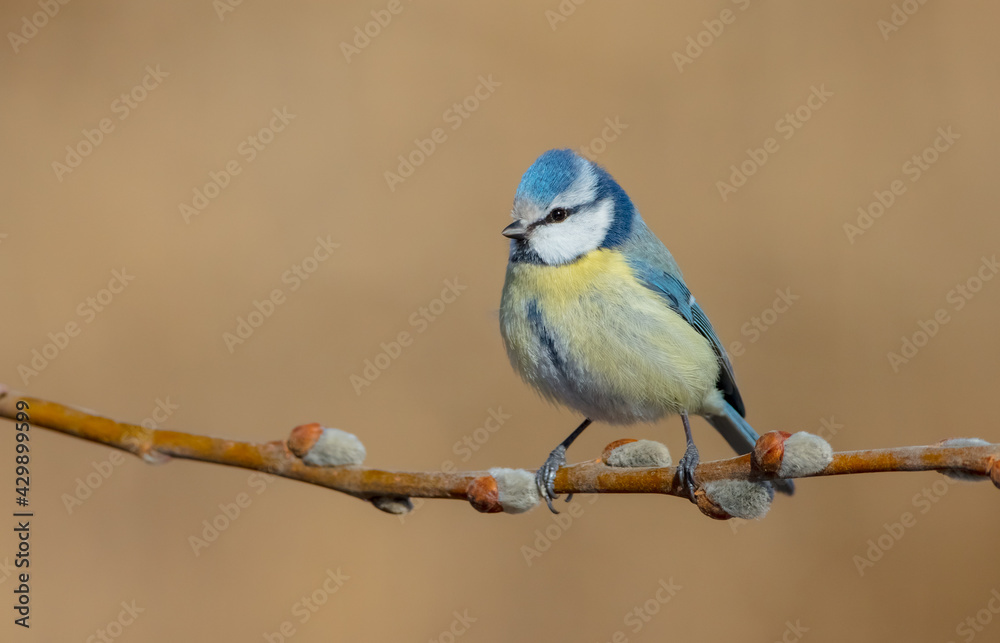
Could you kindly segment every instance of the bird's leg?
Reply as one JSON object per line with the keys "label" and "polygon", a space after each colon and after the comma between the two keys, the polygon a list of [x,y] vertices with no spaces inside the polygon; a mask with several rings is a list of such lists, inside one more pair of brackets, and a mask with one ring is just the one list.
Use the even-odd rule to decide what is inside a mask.
{"label": "bird's leg", "polygon": [[536,484],[540,494],[547,504],[552,513],[558,514],[552,504],[552,500],[559,497],[554,491],[554,482],[558,469],[566,463],[566,450],[572,443],[590,424],[591,420],[587,418],[564,440],[551,452],[545,462],[536,473]]}
{"label": "bird's leg", "polygon": [[684,455],[678,463],[678,475],[681,483],[688,493],[689,498],[694,502],[695,481],[694,474],[700,459],[699,453],[694,443],[687,412],[682,411],[681,416],[685,431],[686,441],[686,449]]}

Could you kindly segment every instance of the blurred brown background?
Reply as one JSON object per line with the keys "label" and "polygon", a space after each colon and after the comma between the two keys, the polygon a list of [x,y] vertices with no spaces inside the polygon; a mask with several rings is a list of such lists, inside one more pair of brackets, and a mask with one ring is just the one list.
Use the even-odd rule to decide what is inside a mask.
{"label": "blurred brown background", "polygon": [[[4,194],[0,231],[1,381],[33,395],[87,407],[114,418],[245,440],[279,439],[298,423],[317,421],[357,433],[368,447],[368,466],[402,469],[536,467],[579,419],[542,401],[512,374],[495,320],[508,252],[502,229],[521,173],[546,148],[586,146],[624,185],[651,226],[670,247],[726,344],[743,344],[733,362],[755,428],[820,431],[839,450],[926,443],[965,434],[1000,441],[994,408],[1000,280],[967,284],[1000,249],[997,6],[988,2],[934,3],[842,2],[569,3],[407,3],[285,3],[70,3],[48,18],[34,1],[17,0],[0,9],[7,49],[0,56]],[[181,461],[158,467],[111,458],[111,450],[37,429],[32,435],[33,627],[24,633],[7,607],[0,630],[7,641],[120,641],[278,641],[283,622],[290,641],[514,640],[857,641],[998,639],[1000,621],[962,630],[966,618],[985,618],[999,577],[1000,495],[990,483],[947,485],[937,474],[877,475],[802,481],[794,499],[779,498],[764,521],[711,522],[685,502],[655,497],[578,497],[574,514],[480,515],[460,502],[427,501],[403,521],[348,497],[299,483],[250,478],[250,472]],[[626,436],[662,439],[679,455],[684,436],[676,418],[653,427],[592,428],[570,451],[571,462],[591,458],[609,441]],[[358,395],[350,381],[403,330],[415,340]],[[277,288],[285,297],[261,326],[230,351],[224,338]],[[197,556],[191,543],[244,491],[253,501]],[[25,383],[23,367],[70,321],[82,331]],[[386,177],[438,127],[445,135],[429,156],[391,190]],[[949,318],[906,364],[889,360],[940,308]],[[898,179],[905,189],[859,236],[844,229]],[[340,245],[303,280],[282,275],[314,254],[318,237]],[[725,443],[700,419],[694,429],[704,459],[730,456]],[[13,439],[0,444],[3,506],[13,510]],[[466,288],[431,321],[419,312],[439,297],[447,279]],[[723,200],[719,185],[744,161],[755,174]],[[116,270],[134,278],[110,302],[101,294]],[[15,553],[12,518],[3,518],[0,562]],[[778,147],[761,167],[748,159],[770,137]],[[778,289],[798,298],[783,313],[772,310]],[[509,416],[495,433],[480,430],[492,412]],[[12,602],[13,577],[2,571],[3,605]],[[906,511],[916,522],[900,532],[894,525]],[[121,602],[144,610],[132,621]],[[325,599],[313,612],[299,601]]]}

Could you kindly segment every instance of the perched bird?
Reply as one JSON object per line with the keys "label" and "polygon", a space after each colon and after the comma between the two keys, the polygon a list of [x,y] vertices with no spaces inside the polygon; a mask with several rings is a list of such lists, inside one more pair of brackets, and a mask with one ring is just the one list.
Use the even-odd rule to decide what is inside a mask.
{"label": "perched bird", "polygon": [[[674,414],[681,415],[686,435],[686,452],[678,464],[679,478],[693,500],[694,472],[700,458],[691,433],[688,414],[703,415],[739,454],[750,452],[759,436],[743,418],[745,411],[728,356],[708,319],[691,294],[672,255],[646,225],[625,191],[604,169],[570,150],[551,150],[541,155],[524,174],[515,195],[511,223],[501,233],[512,240],[500,311],[501,334],[511,363],[520,376],[547,398],[583,413],[585,421],[553,450],[535,477],[540,493],[553,511],[554,479],[569,446],[593,420],[616,424],[649,422]],[[791,482],[777,481],[775,486],[787,493],[794,491]]]}

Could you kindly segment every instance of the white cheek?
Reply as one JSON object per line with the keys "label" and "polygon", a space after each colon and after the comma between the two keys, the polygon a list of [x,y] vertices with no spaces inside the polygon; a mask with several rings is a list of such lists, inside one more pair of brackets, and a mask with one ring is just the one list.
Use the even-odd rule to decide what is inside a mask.
{"label": "white cheek", "polygon": [[601,201],[591,208],[572,215],[562,223],[544,225],[533,230],[529,244],[546,264],[559,264],[571,261],[598,248],[604,239],[613,219],[612,203],[609,198]]}

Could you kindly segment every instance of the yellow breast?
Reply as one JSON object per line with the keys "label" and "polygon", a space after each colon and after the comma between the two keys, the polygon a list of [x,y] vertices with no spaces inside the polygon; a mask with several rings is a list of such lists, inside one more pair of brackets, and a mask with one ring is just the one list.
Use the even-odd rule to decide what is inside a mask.
{"label": "yellow breast", "polygon": [[[621,253],[606,249],[594,251],[572,263],[556,266],[522,263],[510,264],[508,270],[501,308],[501,329],[513,364],[523,377],[547,395],[587,413],[595,410],[583,408],[588,399],[608,400],[607,404],[624,408],[615,413],[628,415],[631,406],[636,419],[648,419],[683,410],[696,413],[715,390],[719,366],[710,342],[668,306],[664,299],[638,281]],[[563,383],[549,371],[539,370],[540,345],[528,311],[533,304],[554,346],[568,366],[564,379],[577,380]]]}

